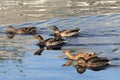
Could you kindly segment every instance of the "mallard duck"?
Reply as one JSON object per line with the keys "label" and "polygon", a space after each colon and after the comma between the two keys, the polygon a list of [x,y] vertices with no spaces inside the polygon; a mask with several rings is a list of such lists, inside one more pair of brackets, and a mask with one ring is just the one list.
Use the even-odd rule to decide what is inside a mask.
{"label": "mallard duck", "polygon": [[40,45],[45,46],[48,48],[46,49],[50,49],[57,48],[55,49],[59,48],[64,44],[65,44],[66,41],[62,39],[56,38],[51,38],[44,40],[42,36],[38,35],[35,35],[37,36],[33,36],[40,41]]}
{"label": "mallard duck", "polygon": [[70,37],[78,35],[78,34],[80,30],[81,29],[75,28],[77,29],[64,30],[61,31],[57,28],[59,27],[54,26],[50,26],[50,27],[54,32],[54,36],[57,37],[61,36],[62,37]]}
{"label": "mallard duck", "polygon": [[106,58],[100,57],[96,57],[86,60],[82,57],[79,57],[76,63],[76,65],[83,66],[83,67],[87,67],[93,70],[99,70],[104,68],[109,65],[109,60]]}
{"label": "mallard duck", "polygon": [[81,74],[85,72],[86,70],[86,68],[88,68],[94,71],[97,71],[105,69],[109,64],[109,60],[105,58],[97,57],[96,57],[86,60],[82,57],[81,58],[80,56],[74,65],[75,69],[76,67],[77,72]]}
{"label": "mallard duck", "polygon": [[6,33],[10,33],[10,32],[18,34],[36,34],[37,30],[36,27],[22,27],[18,29],[16,29],[12,26],[8,26]]}
{"label": "mallard duck", "polygon": [[96,53],[92,52],[82,52],[75,55],[74,55],[69,51],[64,51],[63,53],[69,57],[69,59],[73,60],[77,60],[79,57],[83,57],[86,61],[87,60],[89,59],[97,56]]}

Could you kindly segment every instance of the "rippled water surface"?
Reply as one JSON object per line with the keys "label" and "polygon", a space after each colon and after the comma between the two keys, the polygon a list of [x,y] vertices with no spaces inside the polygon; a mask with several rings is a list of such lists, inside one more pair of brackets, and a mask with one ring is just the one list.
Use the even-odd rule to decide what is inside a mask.
{"label": "rippled water surface", "polygon": [[[1,29],[0,38],[0,78],[3,80],[34,80],[32,79],[39,80],[47,80],[51,79],[58,80],[69,80],[73,79],[78,80],[116,80],[120,79],[120,75],[119,77],[120,71],[120,15],[118,14],[113,14],[111,15],[95,15],[82,17],[64,18],[54,18],[37,22],[33,22],[14,25],[16,28],[23,27],[36,26],[38,30],[38,34],[42,35],[45,39],[52,37],[53,32],[49,27],[50,25],[54,25],[58,26],[60,30],[67,29],[69,29],[78,27],[82,30],[81,31],[77,37],[67,38],[66,37],[67,43],[62,48],[62,50],[45,50],[40,54],[42,55],[34,55],[35,52],[39,50],[39,48],[36,44],[39,42],[37,40],[33,38],[33,35],[17,35],[12,39],[7,38],[5,31],[7,27],[8,26],[2,26],[0,29]],[[111,60],[111,66],[105,69],[106,70],[95,71],[88,69],[82,74],[81,74],[77,72],[75,67],[73,66],[66,67],[61,65],[67,62],[67,56],[65,56],[62,52],[66,50],[70,50],[75,52],[73,53],[88,51],[96,52],[99,56],[106,57]]]}
{"label": "rippled water surface", "polygon": [[[0,79],[3,80],[74,80],[119,80],[120,78],[119,73],[120,75],[120,8],[120,1],[118,0],[0,0],[0,56]],[[41,35],[45,39],[53,37],[53,32],[50,28],[49,26],[52,25],[57,25],[60,30],[76,28],[80,28],[81,30],[78,36],[73,37],[64,39],[68,42],[64,45],[61,50],[47,50],[45,47],[45,50],[41,50],[37,44],[38,44],[38,40],[36,40],[33,36],[35,35],[21,35],[15,34],[14,38],[10,39],[6,36],[5,32],[7,28],[8,24],[14,26],[15,28],[35,26],[38,29],[37,34]],[[108,58],[110,61],[110,65],[104,69],[103,70],[95,71],[92,70],[87,68],[85,72],[81,74],[77,72],[77,71],[76,67],[72,65],[67,67],[63,66],[68,60],[66,58],[68,57],[63,54],[63,51],[67,51],[67,50],[71,51],[75,54],[79,52],[93,52],[97,53],[98,56]],[[34,54],[39,51],[41,51],[41,55],[36,55]]]}
{"label": "rippled water surface", "polygon": [[0,20],[0,25],[13,24],[26,22],[33,21],[45,20],[46,19],[56,17],[61,17],[63,18],[68,17],[85,16],[89,15],[104,14],[114,14],[112,13],[119,14],[120,12],[120,0],[0,0],[0,16],[1,22]]}

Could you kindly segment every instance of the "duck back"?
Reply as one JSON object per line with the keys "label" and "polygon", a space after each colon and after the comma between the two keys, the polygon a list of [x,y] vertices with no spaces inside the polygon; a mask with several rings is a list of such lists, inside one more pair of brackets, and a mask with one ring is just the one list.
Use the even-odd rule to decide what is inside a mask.
{"label": "duck back", "polygon": [[109,65],[108,61],[109,63],[109,60],[108,59],[99,57],[95,57],[93,58],[88,60],[87,62],[87,66],[90,67],[103,67]]}

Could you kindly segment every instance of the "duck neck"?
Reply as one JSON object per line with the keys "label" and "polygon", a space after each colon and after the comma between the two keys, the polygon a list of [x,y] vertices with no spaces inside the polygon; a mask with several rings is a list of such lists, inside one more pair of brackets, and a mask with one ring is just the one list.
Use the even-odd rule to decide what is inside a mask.
{"label": "duck neck", "polygon": [[74,57],[74,55],[70,52],[66,54],[70,59],[73,59]]}
{"label": "duck neck", "polygon": [[60,32],[59,30],[56,30],[54,34],[55,37],[61,37]]}
{"label": "duck neck", "polygon": [[41,42],[39,43],[44,43],[44,39],[42,37],[38,37],[40,38],[36,38]]}
{"label": "duck neck", "polygon": [[60,31],[59,30],[55,30],[55,33],[60,33]]}

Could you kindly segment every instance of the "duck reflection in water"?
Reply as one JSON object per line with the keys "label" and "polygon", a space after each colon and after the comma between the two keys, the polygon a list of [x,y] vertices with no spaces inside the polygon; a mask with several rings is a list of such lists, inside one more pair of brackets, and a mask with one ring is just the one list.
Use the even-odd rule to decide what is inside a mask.
{"label": "duck reflection in water", "polygon": [[44,51],[44,47],[45,46],[41,47],[33,54],[36,55],[42,55],[40,54]]}
{"label": "duck reflection in water", "polygon": [[11,32],[7,32],[6,34],[9,39],[11,39],[15,37],[15,33]]}
{"label": "duck reflection in water", "polygon": [[89,52],[85,52],[79,53],[75,55],[74,56],[71,52],[67,51],[62,52],[67,55],[69,58],[67,63],[63,64],[63,66],[68,66],[72,65],[76,68],[77,72],[81,74],[85,72],[86,70],[86,68],[96,71],[102,70],[106,68],[109,64],[109,60],[107,58],[99,57],[98,57],[96,53]]}

